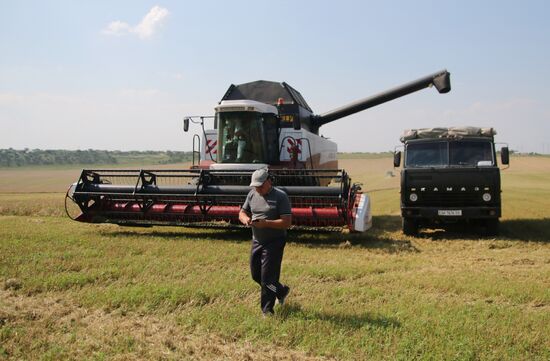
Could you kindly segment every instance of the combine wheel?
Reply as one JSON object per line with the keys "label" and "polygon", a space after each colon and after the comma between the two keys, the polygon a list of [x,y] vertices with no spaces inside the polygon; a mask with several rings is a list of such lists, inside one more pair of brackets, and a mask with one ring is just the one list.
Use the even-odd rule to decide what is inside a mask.
{"label": "combine wheel", "polygon": [[402,220],[402,230],[405,235],[409,235],[413,236],[418,234],[418,228],[419,228],[417,220],[410,218],[403,217]]}

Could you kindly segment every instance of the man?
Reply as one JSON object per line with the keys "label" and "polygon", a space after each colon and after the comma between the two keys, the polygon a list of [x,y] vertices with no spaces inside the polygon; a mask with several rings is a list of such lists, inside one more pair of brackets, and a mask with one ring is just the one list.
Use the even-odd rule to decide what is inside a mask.
{"label": "man", "polygon": [[255,188],[249,192],[239,214],[239,221],[252,228],[252,243],[250,261],[251,276],[261,287],[261,308],[264,316],[272,316],[276,298],[282,306],[291,288],[279,282],[283,253],[286,242],[286,230],[291,226],[291,209],[290,202],[286,193],[272,186],[272,182],[267,169],[263,168],[255,171],[252,175],[250,186]]}

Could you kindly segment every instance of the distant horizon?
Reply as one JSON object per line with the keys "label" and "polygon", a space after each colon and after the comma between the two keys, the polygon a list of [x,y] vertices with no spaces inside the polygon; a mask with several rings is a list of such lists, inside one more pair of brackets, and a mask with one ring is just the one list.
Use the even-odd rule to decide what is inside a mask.
{"label": "distant horizon", "polygon": [[[0,148],[0,151],[5,150],[25,151],[23,150],[34,151],[36,150],[41,151],[95,151],[118,152],[144,152],[142,153],[149,152],[177,152],[192,153],[192,151],[184,151],[176,150],[178,151],[168,150],[156,150],[152,149],[138,150],[133,149],[131,150],[125,150],[117,149],[113,150],[105,149],[95,149],[91,148],[83,149],[75,149],[51,148],[47,149],[39,148],[30,148],[26,147],[21,149],[11,148]],[[392,149],[387,151],[377,152],[342,152],[338,151],[337,153],[360,153],[358,154],[365,153],[373,154],[386,153],[393,153]]]}
{"label": "distant horizon", "polygon": [[[74,152],[79,151],[89,151],[112,152],[129,152],[146,153],[148,152],[165,153],[171,152],[176,153],[192,153],[191,149],[190,151],[175,150],[177,151],[169,150],[156,150],[152,149],[138,150],[134,149],[128,150],[115,149],[117,150],[101,149],[94,149],[90,148],[86,149],[65,149],[59,148],[57,149],[53,148],[49,149],[35,148],[25,148],[21,149],[11,148],[0,148],[0,151],[7,150],[23,151],[26,149],[29,151],[70,151]],[[386,153],[390,155],[394,153],[394,150],[389,150],[385,151],[337,151],[337,154],[386,154]],[[533,152],[521,152],[517,150],[510,149],[511,154],[528,155],[550,155],[550,154],[541,153]],[[496,150],[499,152],[499,149]]]}

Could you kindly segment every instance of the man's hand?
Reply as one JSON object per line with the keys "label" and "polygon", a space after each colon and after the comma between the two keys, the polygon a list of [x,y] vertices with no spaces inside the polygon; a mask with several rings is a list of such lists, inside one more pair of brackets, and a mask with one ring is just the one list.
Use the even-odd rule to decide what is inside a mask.
{"label": "man's hand", "polygon": [[239,213],[239,221],[243,224],[247,226],[250,226],[251,224],[251,218],[245,211],[241,209],[241,210]]}
{"label": "man's hand", "polygon": [[252,222],[252,226],[258,228],[264,228],[283,229],[287,229],[290,227],[291,223],[291,216],[289,215],[285,215],[280,218],[281,219],[271,220],[261,219],[255,220]]}

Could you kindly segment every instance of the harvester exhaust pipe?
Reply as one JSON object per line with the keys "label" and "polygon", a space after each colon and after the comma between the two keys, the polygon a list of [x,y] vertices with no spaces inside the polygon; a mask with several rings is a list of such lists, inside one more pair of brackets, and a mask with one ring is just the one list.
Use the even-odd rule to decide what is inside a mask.
{"label": "harvester exhaust pipe", "polygon": [[333,121],[361,111],[384,103],[409,94],[423,89],[428,87],[435,86],[439,93],[446,93],[451,90],[450,77],[450,73],[445,69],[435,73],[405,84],[380,93],[354,102],[336,109],[320,115],[312,116],[314,126],[319,127]]}

